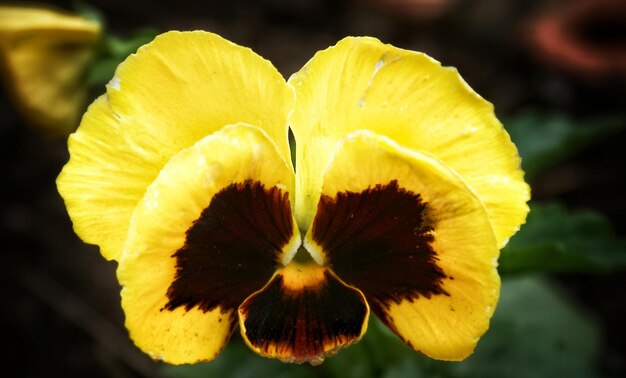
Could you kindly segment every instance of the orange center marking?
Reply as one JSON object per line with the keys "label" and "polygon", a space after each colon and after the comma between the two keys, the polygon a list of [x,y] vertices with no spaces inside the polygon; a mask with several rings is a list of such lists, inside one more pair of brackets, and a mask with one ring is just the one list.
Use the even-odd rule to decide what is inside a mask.
{"label": "orange center marking", "polygon": [[312,262],[303,264],[293,261],[286,266],[280,269],[278,273],[283,276],[283,284],[286,290],[299,291],[305,288],[313,287],[317,287],[326,280],[324,274],[327,269]]}

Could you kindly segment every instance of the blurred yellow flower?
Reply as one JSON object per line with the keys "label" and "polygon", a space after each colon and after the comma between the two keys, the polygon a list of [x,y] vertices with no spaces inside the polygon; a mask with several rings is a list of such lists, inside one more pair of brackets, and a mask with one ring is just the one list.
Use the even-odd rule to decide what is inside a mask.
{"label": "blurred yellow flower", "polygon": [[0,67],[11,98],[24,118],[31,124],[50,134],[67,135],[76,129],[85,105],[87,95],[84,75],[85,71],[95,52],[95,45],[100,35],[100,26],[96,23],[74,15],[64,13],[51,9],[36,7],[0,6]]}
{"label": "blurred yellow flower", "polygon": [[[220,353],[238,323],[244,340],[256,353],[285,361],[318,363],[342,347],[358,341],[365,332],[370,310],[409,346],[435,359],[460,360],[471,354],[479,337],[486,331],[498,299],[500,283],[496,268],[499,250],[525,220],[529,195],[516,149],[494,114],[492,105],[471,90],[454,69],[444,67],[427,55],[386,45],[373,38],[348,38],[317,54],[286,82],[270,63],[249,50],[205,31],[165,33],[120,64],[105,93],[90,106],[77,132],[69,138],[70,159],[57,181],[77,233],[87,242],[98,244],[104,257],[117,260],[126,325],[134,342],[152,357],[176,364],[211,360]],[[290,159],[289,127],[297,141],[295,170]]]}

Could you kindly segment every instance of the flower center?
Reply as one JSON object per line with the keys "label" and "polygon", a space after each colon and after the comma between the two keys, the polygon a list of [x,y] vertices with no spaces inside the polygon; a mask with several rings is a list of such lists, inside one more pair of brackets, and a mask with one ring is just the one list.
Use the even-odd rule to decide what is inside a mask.
{"label": "flower center", "polygon": [[308,252],[304,246],[305,245],[300,245],[300,246],[297,251],[292,260],[287,265],[287,266],[293,263],[304,265],[311,263],[313,263],[317,264],[313,258],[312,257],[309,251]]}

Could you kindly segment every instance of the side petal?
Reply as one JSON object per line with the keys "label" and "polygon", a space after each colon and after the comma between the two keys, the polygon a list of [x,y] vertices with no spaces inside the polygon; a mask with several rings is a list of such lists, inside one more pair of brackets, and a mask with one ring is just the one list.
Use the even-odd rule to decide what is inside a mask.
{"label": "side petal", "polygon": [[70,159],[58,180],[58,188],[65,200],[76,231],[86,242],[100,245],[102,255],[108,259],[117,259],[122,251],[131,213],[147,187],[156,177],[163,166],[172,156],[210,134],[230,124],[241,122],[255,125],[264,130],[275,143],[284,161],[289,161],[286,118],[293,101],[293,94],[282,77],[270,63],[248,49],[229,42],[214,34],[198,31],[194,32],[169,32],[157,37],[153,42],[143,47],[119,66],[115,76],[107,86],[107,94],[96,101],[86,113],[78,130],[69,140]]}
{"label": "side petal", "polygon": [[322,186],[323,176],[337,143],[350,132],[365,129],[388,137],[404,147],[432,154],[461,175],[484,204],[495,232],[499,245],[503,246],[524,221],[528,211],[529,187],[524,181],[518,154],[508,135],[494,115],[493,106],[478,95],[466,84],[455,69],[441,67],[440,63],[421,53],[399,49],[372,38],[346,38],[333,47],[320,52],[287,82],[296,90],[296,103],[290,121],[297,143],[297,189],[296,212],[301,230],[307,228],[315,211]]}
{"label": "side petal", "polygon": [[340,349],[358,341],[366,331],[369,314],[369,308],[361,292],[344,284],[329,270],[314,263],[302,264],[295,261],[278,271],[265,287],[248,298],[239,308],[239,322],[243,338],[254,351],[266,357],[276,358],[286,362],[308,362],[314,365],[322,363],[325,357],[332,356]]}
{"label": "side petal", "polygon": [[122,252],[128,229],[129,220],[135,207],[144,194],[147,187],[154,179],[169,157],[162,155],[158,144],[149,135],[144,138],[130,138],[124,130],[132,128],[132,125],[122,123],[112,112],[107,98],[104,94],[94,101],[85,115],[77,132],[71,135],[68,141],[70,160],[64,167],[57,179],[57,188],[64,200],[68,212],[73,222],[74,231],[86,242],[100,245],[100,253],[107,259],[118,259]]}
{"label": "side petal", "polygon": [[97,23],[75,15],[41,7],[13,6],[0,6],[0,69],[2,69],[10,91],[12,99],[27,121],[47,133],[66,136],[76,128],[87,99],[87,90],[83,79],[88,65],[95,54],[96,44],[100,36],[100,27]]}
{"label": "side petal", "polygon": [[136,345],[154,358],[174,364],[189,363],[214,359],[223,348],[236,324],[236,309],[247,297],[267,283],[282,260],[294,254],[300,244],[300,237],[291,210],[289,195],[293,190],[293,172],[277,151],[276,147],[260,129],[240,124],[228,127],[205,138],[172,158],[149,187],[133,213],[124,253],[119,260],[118,277],[123,288],[121,294],[127,329]]}
{"label": "side petal", "polygon": [[482,203],[455,173],[434,158],[401,147],[387,138],[361,130],[346,137],[325,175],[322,194],[314,221],[305,238],[305,246],[317,260],[324,262],[346,283],[362,291],[374,313],[409,346],[433,358],[447,360],[461,360],[472,352],[478,339],[487,329],[498,298],[500,283],[496,268],[498,253],[497,243]]}

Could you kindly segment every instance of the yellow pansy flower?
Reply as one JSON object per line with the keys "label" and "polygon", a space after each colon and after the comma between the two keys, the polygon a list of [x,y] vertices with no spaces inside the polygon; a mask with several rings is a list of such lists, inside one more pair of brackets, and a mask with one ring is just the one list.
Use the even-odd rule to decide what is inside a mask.
{"label": "yellow pansy flower", "polygon": [[[165,32],[122,63],[102,96],[92,104],[69,142],[71,157],[57,181],[77,233],[88,243],[98,244],[104,257],[118,261],[118,275],[127,328],[136,345],[154,358],[177,364],[211,360],[221,352],[237,324],[246,343],[258,354],[287,361],[316,363],[362,337],[371,311],[408,345],[432,358],[459,361],[469,355],[488,326],[498,299],[500,283],[496,268],[499,250],[523,222],[528,211],[529,186],[524,182],[518,152],[494,114],[492,105],[473,92],[454,69],[445,68],[428,56],[381,43],[373,38],[345,38],[333,47],[319,52],[286,82],[272,64],[251,51],[209,32]],[[297,145],[293,169],[287,130],[292,129]]]}
{"label": "yellow pansy flower", "polygon": [[96,45],[100,37],[101,29],[99,24],[74,14],[66,13],[50,8],[0,5],[0,68],[10,92],[10,96],[25,119],[30,123],[46,133],[66,136],[77,127],[87,99],[87,90],[85,82],[85,73],[96,51]]}

